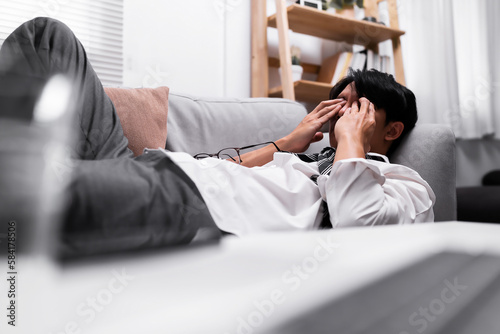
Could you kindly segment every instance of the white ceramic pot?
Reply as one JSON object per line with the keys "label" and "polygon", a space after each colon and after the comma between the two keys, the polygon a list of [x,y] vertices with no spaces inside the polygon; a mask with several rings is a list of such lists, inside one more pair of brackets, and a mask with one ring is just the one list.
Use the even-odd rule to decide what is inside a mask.
{"label": "white ceramic pot", "polygon": [[[291,66],[292,72],[292,79],[294,82],[302,79],[303,69],[303,67],[299,65],[293,65]],[[279,73],[281,78],[281,68],[279,68]]]}

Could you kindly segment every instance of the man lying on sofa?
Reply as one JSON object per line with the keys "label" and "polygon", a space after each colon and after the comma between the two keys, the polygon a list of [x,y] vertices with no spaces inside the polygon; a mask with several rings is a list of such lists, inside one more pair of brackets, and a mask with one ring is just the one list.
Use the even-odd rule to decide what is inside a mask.
{"label": "man lying on sofa", "polygon": [[[38,18],[24,24],[8,37],[0,52],[0,110],[2,117],[14,118],[19,125],[31,122],[35,98],[19,98],[19,91],[38,91],[53,74],[64,73],[70,77],[80,95],[76,101],[75,131],[81,135],[71,153],[78,162],[67,190],[69,204],[62,228],[66,254],[80,254],[176,244],[217,235],[222,231],[236,235],[283,230],[308,230],[322,227],[365,226],[389,224],[407,224],[433,221],[434,194],[426,182],[414,171],[404,166],[390,164],[385,157],[414,126],[417,119],[415,98],[412,92],[395,82],[391,76],[375,71],[351,73],[332,89],[329,100],[321,103],[286,137],[255,151],[225,159],[209,158],[198,160],[185,153],[149,150],[139,157],[133,157],[112,104],[87,59],[84,49],[69,29],[57,20]],[[321,127],[328,122],[330,126],[330,147],[315,155],[296,154],[308,148],[309,144],[322,138]],[[16,180],[8,178],[9,172],[4,172],[2,184],[12,198],[16,193]],[[6,219],[17,219],[15,211],[1,210],[10,214]],[[219,180],[216,192],[213,187],[213,179]]]}

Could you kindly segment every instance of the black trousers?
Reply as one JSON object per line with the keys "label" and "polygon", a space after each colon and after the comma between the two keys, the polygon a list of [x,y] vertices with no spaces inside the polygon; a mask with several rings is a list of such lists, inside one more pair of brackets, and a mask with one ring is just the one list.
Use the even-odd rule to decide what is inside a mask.
{"label": "black trousers", "polygon": [[84,48],[68,27],[59,21],[47,18],[37,18],[22,25],[7,38],[0,52],[0,117],[21,119],[29,122],[36,99],[30,97],[37,95],[50,77],[56,74],[63,74],[70,78],[78,94],[74,97],[76,108],[72,131],[77,137],[71,144],[71,154],[75,160],[70,183],[67,189],[67,206],[61,228],[62,251],[65,256],[89,254],[190,243],[202,236],[209,239],[218,238],[220,234],[197,188],[187,175],[165,155],[160,152],[151,151],[136,158],[127,147],[128,143],[113,105],[87,58]]}

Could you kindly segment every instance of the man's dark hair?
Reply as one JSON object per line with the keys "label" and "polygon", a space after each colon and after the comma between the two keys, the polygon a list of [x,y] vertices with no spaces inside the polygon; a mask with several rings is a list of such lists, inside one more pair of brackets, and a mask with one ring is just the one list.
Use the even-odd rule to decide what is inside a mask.
{"label": "man's dark hair", "polygon": [[350,84],[354,82],[357,93],[359,97],[365,97],[376,106],[374,107],[384,109],[386,113],[386,124],[392,121],[401,121],[404,125],[404,129],[400,137],[395,140],[391,145],[387,153],[388,156],[393,153],[400,143],[403,138],[413,129],[418,119],[415,95],[408,89],[395,81],[393,76],[373,69],[368,71],[356,70],[352,70],[331,89],[329,98],[334,99]]}

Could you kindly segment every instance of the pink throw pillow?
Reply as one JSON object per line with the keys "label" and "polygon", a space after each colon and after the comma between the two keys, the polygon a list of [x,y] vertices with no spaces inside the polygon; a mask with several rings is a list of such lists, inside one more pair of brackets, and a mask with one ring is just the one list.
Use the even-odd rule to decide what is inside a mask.
{"label": "pink throw pillow", "polygon": [[129,147],[133,152],[135,156],[142,155],[144,148],[149,148],[156,149],[160,147],[164,148],[166,143],[167,133],[168,95],[169,91],[169,87],[149,88],[136,88],[132,89],[122,88],[112,88],[106,87],[105,91],[114,104],[125,135],[129,142]]}

